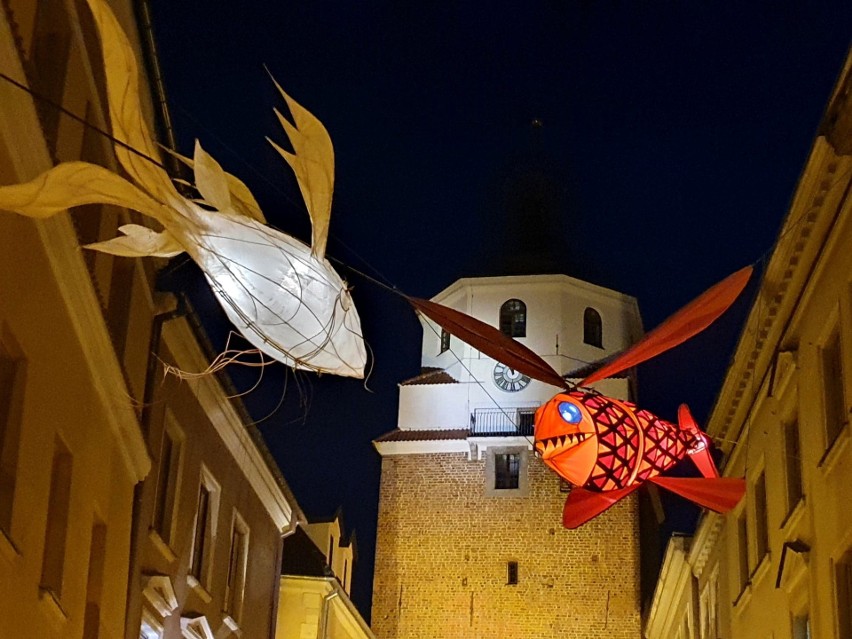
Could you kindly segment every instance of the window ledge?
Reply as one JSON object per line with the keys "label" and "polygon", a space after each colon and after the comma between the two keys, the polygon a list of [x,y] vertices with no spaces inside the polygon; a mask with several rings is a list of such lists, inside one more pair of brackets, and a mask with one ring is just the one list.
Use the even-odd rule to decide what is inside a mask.
{"label": "window ledge", "polygon": [[177,558],[176,554],[155,529],[151,527],[148,532],[148,536],[149,540],[165,561],[169,564],[173,563]]}
{"label": "window ledge", "polygon": [[741,614],[747,603],[751,600],[752,592],[751,581],[749,580],[743,587],[739,594],[733,602],[733,606],[736,614]]}
{"label": "window ledge", "polygon": [[17,560],[22,554],[5,530],[0,529],[0,557],[2,557],[11,564]]}
{"label": "window ledge", "polygon": [[187,575],[187,583],[191,589],[205,604],[209,604],[212,600],[212,596],[204,587],[194,575]]}
{"label": "window ledge", "polygon": [[232,633],[238,636],[242,636],[242,632],[237,622],[225,611],[223,618],[224,625],[228,627]]}
{"label": "window ledge", "polygon": [[818,468],[824,473],[828,473],[834,470],[843,453],[848,449],[849,439],[849,424],[848,422],[843,425],[841,430],[833,442],[829,446],[818,463]]}
{"label": "window ledge", "polygon": [[768,550],[763,556],[751,574],[749,580],[751,585],[757,584],[763,580],[768,573],[771,562],[771,554]]}
{"label": "window ledge", "polygon": [[68,615],[62,606],[58,596],[51,588],[43,586],[39,586],[39,599],[46,607],[50,609],[53,618],[55,622],[65,623],[68,619]]}
{"label": "window ledge", "polygon": [[802,495],[781,524],[780,529],[784,532],[784,536],[788,537],[791,531],[797,528],[803,517],[806,509],[806,496]]}

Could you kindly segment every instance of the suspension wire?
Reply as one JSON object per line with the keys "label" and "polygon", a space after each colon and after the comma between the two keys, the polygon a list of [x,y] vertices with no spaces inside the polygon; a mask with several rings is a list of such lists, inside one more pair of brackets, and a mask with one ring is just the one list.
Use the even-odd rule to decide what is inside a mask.
{"label": "suspension wire", "polygon": [[125,149],[161,168],[166,171],[166,167],[160,162],[129,144],[115,137],[97,126],[29,87],[21,83],[4,73],[0,71],[0,77],[16,87],[24,91],[33,97],[53,107],[74,120],[91,129]]}

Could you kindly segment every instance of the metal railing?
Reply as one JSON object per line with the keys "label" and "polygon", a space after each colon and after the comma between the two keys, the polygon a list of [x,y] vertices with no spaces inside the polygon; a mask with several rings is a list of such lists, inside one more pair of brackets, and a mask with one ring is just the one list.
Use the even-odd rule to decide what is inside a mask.
{"label": "metal railing", "polygon": [[537,406],[525,406],[527,407],[499,408],[477,408],[470,414],[470,436],[510,436],[514,435],[529,436],[534,435],[534,417]]}

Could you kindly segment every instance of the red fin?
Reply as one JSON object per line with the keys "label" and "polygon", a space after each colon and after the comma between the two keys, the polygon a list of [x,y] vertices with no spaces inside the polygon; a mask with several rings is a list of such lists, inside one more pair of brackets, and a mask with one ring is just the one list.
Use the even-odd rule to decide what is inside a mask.
{"label": "red fin", "polygon": [[715,478],[720,476],[710,453],[710,442],[706,435],[700,431],[686,404],[680,404],[678,412],[679,428],[694,435],[698,441],[696,447],[687,451],[690,458],[701,473],[706,478]]}
{"label": "red fin", "polygon": [[728,512],[736,506],[745,493],[746,484],[744,479],[736,478],[687,478],[658,476],[648,480],[703,507],[721,513]]}
{"label": "red fin", "polygon": [[565,528],[576,529],[606,510],[638,488],[639,483],[626,488],[602,492],[593,492],[580,487],[574,487],[566,500],[563,512],[563,524]]}
{"label": "red fin", "polygon": [[611,376],[645,361],[680,344],[705,329],[727,310],[746,286],[753,269],[749,266],[738,271],[712,287],[668,319],[638,342],[579,383],[580,386],[587,386],[595,382]]}

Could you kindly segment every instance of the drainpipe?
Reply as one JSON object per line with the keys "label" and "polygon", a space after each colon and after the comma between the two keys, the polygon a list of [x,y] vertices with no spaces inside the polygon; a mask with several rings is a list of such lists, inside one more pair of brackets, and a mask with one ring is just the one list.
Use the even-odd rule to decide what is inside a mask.
{"label": "drainpipe", "polygon": [[[146,373],[143,392],[143,402],[140,417],[140,427],[147,446],[152,414],[152,405],[154,393],[154,385],[163,326],[166,322],[185,315],[187,311],[185,300],[182,295],[178,296],[175,308],[167,308],[166,300],[171,301],[172,296],[160,295],[151,326]],[[140,521],[145,479],[134,485],[129,546],[128,576],[126,590],[125,637],[138,637],[138,625],[131,626],[131,620],[137,621],[136,615],[131,613],[131,605],[138,603],[133,600],[133,595],[136,591],[139,563],[138,554],[144,532]],[[149,449],[149,457],[154,458]]]}
{"label": "drainpipe", "polygon": [[330,603],[331,601],[339,596],[339,591],[332,582],[332,591],[323,597],[322,608],[321,622],[318,634],[318,639],[327,639],[328,635],[328,622]]}

